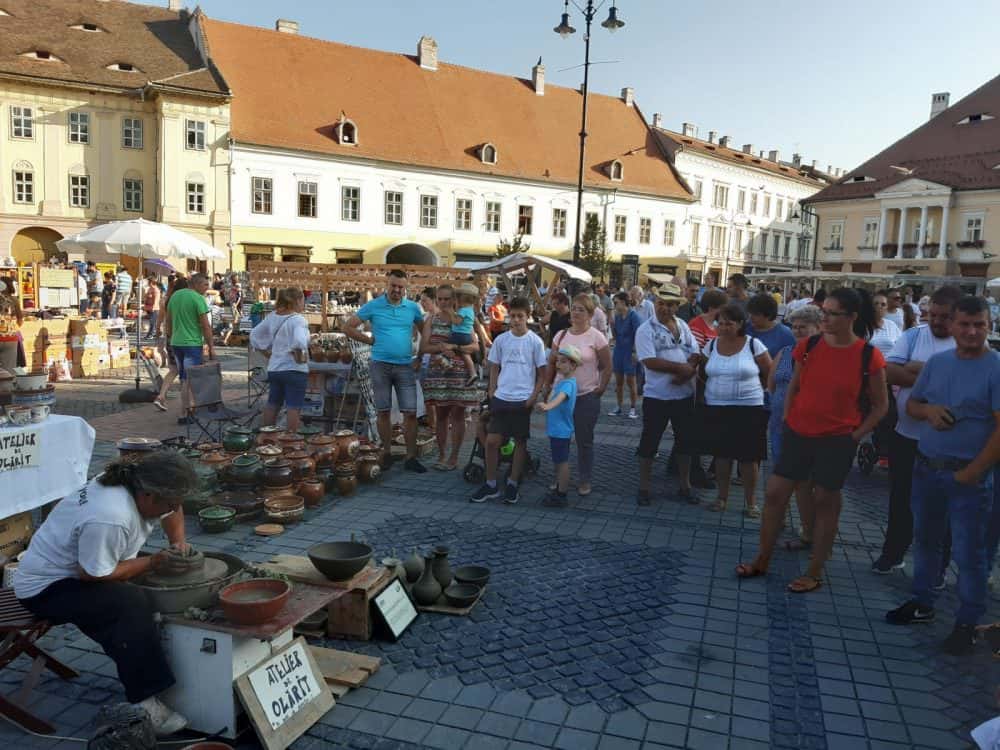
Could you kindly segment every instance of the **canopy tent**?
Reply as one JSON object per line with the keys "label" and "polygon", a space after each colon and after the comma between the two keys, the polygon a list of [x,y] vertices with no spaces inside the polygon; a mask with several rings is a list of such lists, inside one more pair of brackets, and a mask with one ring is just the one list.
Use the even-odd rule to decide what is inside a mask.
{"label": "canopy tent", "polygon": [[675,275],[663,273],[647,273],[649,272],[640,274],[641,276],[658,285],[662,285],[668,283],[677,283]]}
{"label": "canopy tent", "polygon": [[953,285],[968,289],[974,288],[976,294],[982,294],[984,287],[991,283],[984,278],[960,276],[933,276],[905,273],[881,274],[877,273],[812,270],[745,274],[749,282],[764,282],[797,284],[805,284],[814,289],[819,287],[824,282],[831,282],[845,286],[891,287],[911,285],[930,287],[934,288],[945,285]]}
{"label": "canopy tent", "polygon": [[[142,262],[148,259],[173,257],[203,260],[226,257],[224,252],[196,238],[168,225],[140,219],[97,225],[75,235],[56,241],[57,248],[63,252],[99,252],[136,257]],[[157,395],[140,389],[141,371],[141,342],[142,305],[140,300],[136,330],[136,368],[135,389],[118,395],[122,402],[150,401]]]}
{"label": "canopy tent", "polygon": [[515,253],[471,270],[472,274],[497,273],[509,274],[512,272],[522,270],[531,270],[537,267],[549,269],[569,278],[590,284],[593,278],[591,274],[578,267],[566,262],[531,253]]}

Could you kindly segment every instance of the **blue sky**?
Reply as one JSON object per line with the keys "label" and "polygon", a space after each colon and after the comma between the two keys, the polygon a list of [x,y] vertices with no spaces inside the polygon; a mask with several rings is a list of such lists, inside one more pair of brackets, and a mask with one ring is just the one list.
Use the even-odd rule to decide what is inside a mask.
{"label": "blue sky", "polygon": [[[994,0],[847,0],[759,0],[755,4],[738,0],[617,0],[626,27],[613,35],[594,24],[592,61],[614,61],[592,67],[591,91],[616,94],[625,86],[635,87],[637,102],[648,119],[659,111],[667,127],[678,130],[682,121],[696,122],[703,138],[709,129],[730,135],[736,144],[753,143],[757,149],[779,149],[785,159],[797,150],[808,161],[851,169],[927,119],[932,91],[951,91],[953,103],[1000,72],[994,36],[1000,25],[1000,4]],[[582,14],[571,5],[571,22],[580,31],[567,41],[552,32],[562,11],[562,0],[332,0],[201,0],[201,7],[213,18],[271,27],[278,15],[300,21],[302,34],[350,44],[412,54],[422,33],[436,38],[442,61],[526,77],[539,55],[544,58],[549,83],[578,87],[582,77]],[[606,17],[606,6],[599,11],[597,24]]]}

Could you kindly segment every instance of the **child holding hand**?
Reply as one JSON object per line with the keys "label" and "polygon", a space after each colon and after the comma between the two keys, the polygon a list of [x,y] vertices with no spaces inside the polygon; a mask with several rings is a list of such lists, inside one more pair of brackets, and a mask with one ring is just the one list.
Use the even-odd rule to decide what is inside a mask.
{"label": "child holding hand", "polygon": [[574,374],[582,359],[581,351],[575,345],[565,345],[559,349],[555,361],[555,368],[562,377],[553,388],[550,401],[537,404],[536,409],[547,414],[546,425],[556,477],[556,487],[543,499],[542,504],[549,507],[566,507],[568,503],[567,496],[569,481],[569,454],[574,425],[573,416],[576,400],[577,386]]}

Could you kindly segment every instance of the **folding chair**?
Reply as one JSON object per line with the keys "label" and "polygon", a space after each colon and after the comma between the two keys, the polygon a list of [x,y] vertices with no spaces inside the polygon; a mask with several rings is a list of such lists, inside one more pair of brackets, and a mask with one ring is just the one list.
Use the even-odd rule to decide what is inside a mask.
{"label": "folding chair", "polygon": [[266,397],[269,388],[267,374],[268,359],[263,353],[248,345],[248,384],[247,409],[255,407],[262,398]]}
{"label": "folding chair", "polygon": [[191,398],[186,437],[191,438],[192,423],[200,430],[200,435],[212,442],[221,442],[224,425],[248,425],[260,412],[255,409],[237,410],[228,407],[223,403],[221,362],[213,361],[200,365],[186,368],[187,382],[190,388]]}
{"label": "folding chair", "polygon": [[40,734],[53,734],[55,730],[50,723],[38,717],[26,708],[33,690],[41,676],[43,670],[47,668],[64,680],[76,678],[79,673],[40,649],[35,642],[50,629],[48,621],[38,619],[18,602],[12,588],[0,589],[0,633],[3,637],[0,647],[0,670],[23,654],[33,658],[31,666],[20,687],[15,693],[5,696],[0,694],[0,713],[24,728]]}

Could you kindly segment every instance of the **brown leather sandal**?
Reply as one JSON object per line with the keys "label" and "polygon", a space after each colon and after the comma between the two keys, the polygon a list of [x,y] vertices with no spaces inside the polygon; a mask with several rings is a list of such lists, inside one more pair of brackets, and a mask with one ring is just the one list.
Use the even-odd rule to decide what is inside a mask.
{"label": "brown leather sandal", "polygon": [[822,583],[822,579],[806,575],[802,575],[790,582],[787,587],[789,592],[802,594],[814,591],[821,587]]}

